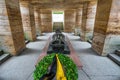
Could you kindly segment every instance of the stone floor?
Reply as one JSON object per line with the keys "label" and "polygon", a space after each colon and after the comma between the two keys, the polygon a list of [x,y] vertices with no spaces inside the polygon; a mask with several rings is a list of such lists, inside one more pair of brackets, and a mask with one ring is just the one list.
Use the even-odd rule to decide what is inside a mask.
{"label": "stone floor", "polygon": [[[73,34],[67,34],[69,37],[74,48],[79,56],[81,63],[82,61],[83,66],[82,70],[79,70],[79,79],[77,80],[120,80],[120,67],[113,62],[108,58],[106,57],[102,57],[98,55],[97,54],[97,53],[93,51],[90,44],[89,43],[80,41],[80,38],[77,36],[73,36]],[[51,34],[50,33],[48,34],[44,34],[44,36],[41,36],[37,38],[37,41],[28,43],[26,46],[25,52],[24,50],[21,54],[22,55],[12,57],[0,66],[0,80],[33,80],[32,74],[35,68],[35,63],[41,52],[46,42],[46,41]]]}

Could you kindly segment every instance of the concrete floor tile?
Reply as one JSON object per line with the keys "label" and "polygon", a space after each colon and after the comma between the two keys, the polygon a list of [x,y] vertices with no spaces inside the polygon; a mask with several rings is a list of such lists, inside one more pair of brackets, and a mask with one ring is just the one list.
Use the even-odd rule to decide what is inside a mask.
{"label": "concrete floor tile", "polygon": [[91,80],[120,80],[120,76],[93,76],[92,75]]}
{"label": "concrete floor tile", "polygon": [[90,79],[86,74],[86,72],[85,74],[83,70],[78,70],[78,73],[79,77],[78,75],[78,80],[90,80]]}
{"label": "concrete floor tile", "polygon": [[25,80],[34,80],[33,75],[32,73],[28,78],[28,79]]}

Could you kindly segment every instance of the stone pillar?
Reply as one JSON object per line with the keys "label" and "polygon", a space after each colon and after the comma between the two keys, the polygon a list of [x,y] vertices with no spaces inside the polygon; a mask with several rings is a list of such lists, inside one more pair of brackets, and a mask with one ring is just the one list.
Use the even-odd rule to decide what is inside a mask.
{"label": "stone pillar", "polygon": [[97,9],[96,18],[94,30],[94,34],[92,46],[95,51],[99,54],[103,56],[105,56],[110,53],[115,53],[113,52],[117,49],[120,49],[120,0],[98,0],[98,4]]}
{"label": "stone pillar", "polygon": [[77,9],[76,10],[76,22],[75,31],[75,35],[76,35],[80,34],[81,30],[82,18],[82,7]]}
{"label": "stone pillar", "polygon": [[45,9],[41,9],[40,11],[41,17],[40,15],[41,19],[41,30],[42,34],[44,32],[52,32],[52,11],[50,10]]}
{"label": "stone pillar", "polygon": [[34,8],[29,2],[29,0],[24,1],[26,0],[20,0],[20,6],[22,18],[23,27],[24,29],[24,33],[25,39],[32,41],[36,40],[36,32],[35,25],[34,12]]}
{"label": "stone pillar", "polygon": [[92,2],[87,2],[83,4],[83,10],[82,17],[82,21],[81,34],[81,39],[84,41],[88,41],[86,40],[92,39],[94,26],[95,21],[96,9],[97,5],[97,1],[90,1]]}
{"label": "stone pillar", "polygon": [[93,36],[94,27],[95,21],[96,11],[97,5],[97,1],[98,0],[89,2],[88,7],[87,15],[86,24],[85,28],[86,27],[85,35],[85,39],[86,41],[90,39],[92,40]]}
{"label": "stone pillar", "polygon": [[23,30],[21,17],[19,5],[19,0],[14,0],[16,1],[12,0],[0,0],[0,48],[4,50],[6,52],[10,53],[12,55],[16,55],[20,52],[25,48],[25,44]]}
{"label": "stone pillar", "polygon": [[87,18],[88,6],[89,2],[85,2],[83,5],[82,14],[82,20],[81,33],[81,40],[86,41],[86,26]]}
{"label": "stone pillar", "polygon": [[40,9],[35,7],[34,10],[35,20],[36,32],[37,35],[41,35],[40,22],[41,24],[40,19]]}
{"label": "stone pillar", "polygon": [[65,10],[64,13],[64,20],[65,18],[64,25],[64,32],[73,32],[74,27],[75,29],[76,19],[76,11],[71,9],[72,10],[68,9],[70,10]]}
{"label": "stone pillar", "polygon": [[120,51],[120,0],[113,0],[112,2],[112,6],[111,7],[109,19],[108,24],[108,28],[107,29],[105,42],[104,47],[103,53],[105,54],[114,53],[116,49],[117,51],[119,49]]}

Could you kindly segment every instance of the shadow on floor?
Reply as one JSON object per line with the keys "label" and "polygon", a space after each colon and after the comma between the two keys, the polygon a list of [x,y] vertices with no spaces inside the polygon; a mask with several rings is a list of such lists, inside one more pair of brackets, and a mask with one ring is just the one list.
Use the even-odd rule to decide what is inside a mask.
{"label": "shadow on floor", "polygon": [[41,53],[41,50],[29,48],[26,48],[22,53],[21,55],[20,53],[20,56],[25,55],[36,54],[36,53],[39,54]]}
{"label": "shadow on floor", "polygon": [[100,56],[91,48],[86,48],[84,49],[76,49],[76,52],[79,54],[89,55]]}
{"label": "shadow on floor", "polygon": [[40,41],[47,41],[47,39],[36,39],[35,42]]}
{"label": "shadow on floor", "polygon": [[79,38],[75,39],[70,39],[70,41],[81,41],[81,39]]}

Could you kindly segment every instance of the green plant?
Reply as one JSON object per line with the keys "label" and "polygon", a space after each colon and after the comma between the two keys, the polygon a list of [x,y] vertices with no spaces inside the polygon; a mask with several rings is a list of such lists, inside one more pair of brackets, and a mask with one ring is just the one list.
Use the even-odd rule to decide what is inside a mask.
{"label": "green plant", "polygon": [[63,14],[63,12],[59,11],[54,11],[53,14]]}

